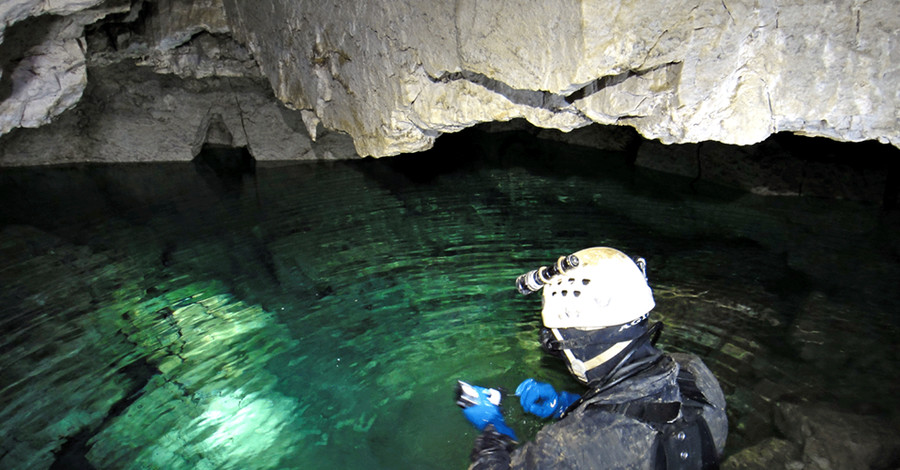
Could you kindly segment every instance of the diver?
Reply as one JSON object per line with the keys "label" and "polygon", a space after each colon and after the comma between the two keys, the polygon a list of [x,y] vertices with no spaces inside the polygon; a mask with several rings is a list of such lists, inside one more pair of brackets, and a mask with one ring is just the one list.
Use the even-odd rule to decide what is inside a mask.
{"label": "diver", "polygon": [[587,388],[583,393],[557,392],[552,385],[528,379],[519,384],[515,393],[524,411],[556,421],[539,431],[534,440],[517,447],[516,433],[506,424],[500,409],[501,391],[458,382],[457,401],[467,419],[482,433],[475,441],[470,469],[717,469],[728,431],[724,395],[714,375],[696,355],[663,352],[655,347],[662,323],[650,324],[649,313],[656,305],[646,277],[646,264],[642,258],[632,259],[614,248],[592,247],[559,259],[555,265],[538,269],[518,277],[517,287],[524,295],[543,289],[541,345],[546,351],[563,359],[572,375]]}

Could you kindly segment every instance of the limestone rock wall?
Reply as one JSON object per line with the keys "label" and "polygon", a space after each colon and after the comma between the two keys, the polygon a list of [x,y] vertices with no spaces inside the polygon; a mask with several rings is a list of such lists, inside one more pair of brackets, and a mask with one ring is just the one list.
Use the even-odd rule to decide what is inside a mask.
{"label": "limestone rock wall", "polygon": [[325,126],[351,134],[361,155],[387,155],[427,148],[438,133],[451,132],[478,122],[524,118],[538,126],[569,130],[593,123],[630,125],[646,137],[669,143],[713,140],[735,144],[755,144],[774,132],[787,131],[853,141],[876,139],[897,145],[900,73],[896,30],[900,30],[900,5],[890,0],[848,0],[811,2],[686,0],[661,4],[652,2],[572,1],[546,2],[519,0],[436,2],[417,0],[370,2],[223,1],[233,34],[250,48],[280,99],[297,108],[311,110]]}
{"label": "limestone rock wall", "polygon": [[9,166],[68,163],[87,161],[102,162],[191,161],[206,143],[248,148],[256,160],[319,160],[357,158],[352,143],[347,136],[334,132],[324,133],[315,144],[306,133],[301,113],[284,108],[275,100],[262,80],[243,77],[211,77],[201,80],[195,78],[155,73],[148,68],[123,63],[93,68],[91,81],[78,107],[60,116],[50,124],[36,129],[20,129],[14,134],[0,137],[0,162]]}
{"label": "limestone rock wall", "polygon": [[[323,130],[315,144],[309,137],[300,111],[286,109],[272,94],[250,52],[230,37],[221,0],[161,0],[154,2],[126,2],[113,11],[106,3],[95,9],[82,10],[71,15],[95,20],[75,22],[67,17],[42,15],[25,19],[9,28],[23,41],[5,41],[8,61],[14,71],[8,87],[13,91],[1,105],[4,126],[0,131],[0,165],[13,166],[77,162],[190,161],[206,143],[246,147],[257,160],[295,160],[357,158],[351,139],[343,134]],[[78,47],[74,65],[62,72],[62,77],[33,75],[27,68],[28,50],[23,39],[33,40],[30,21],[52,30],[64,24]],[[69,63],[57,57],[52,65],[58,69]],[[73,83],[69,86],[53,88],[44,82]],[[17,60],[20,52],[26,51],[25,59]],[[102,12],[104,20],[94,22]]]}
{"label": "limestone rock wall", "polygon": [[[892,0],[818,0],[799,2],[780,0],[694,0],[622,2],[607,0],[458,0],[446,3],[423,0],[342,1],[236,0],[19,0],[0,4],[0,134],[46,125],[82,102],[90,70],[125,62],[182,78],[264,77],[276,98],[298,115],[306,134],[261,136],[259,140],[317,139],[323,135],[349,135],[359,155],[385,156],[427,149],[439,135],[482,123],[523,119],[538,127],[569,131],[595,123],[630,126],[644,136],[667,144],[713,141],[743,145],[759,142],[779,131],[850,141],[877,140],[900,147],[900,48],[900,4]],[[156,160],[184,159],[184,153],[157,151],[141,157]],[[22,158],[7,154],[0,156],[2,164],[22,164]],[[291,151],[271,156],[290,160],[306,153]],[[115,132],[93,138],[109,140],[121,137]],[[81,154],[73,159],[95,160],[95,155]],[[150,135],[164,128],[146,128]]]}
{"label": "limestone rock wall", "polygon": [[3,2],[0,6],[0,136],[17,127],[36,127],[49,123],[52,118],[73,107],[79,100],[87,82],[86,49],[83,30],[85,25],[93,23],[111,13],[129,10],[129,2],[111,1],[100,7],[104,0],[91,0],[51,2],[32,0]]}

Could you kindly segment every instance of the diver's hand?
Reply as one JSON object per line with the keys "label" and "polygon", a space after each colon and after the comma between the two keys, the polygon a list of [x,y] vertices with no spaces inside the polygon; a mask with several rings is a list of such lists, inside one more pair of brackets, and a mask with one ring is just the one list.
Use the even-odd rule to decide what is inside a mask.
{"label": "diver's hand", "polygon": [[516,393],[520,398],[520,403],[525,411],[533,414],[542,418],[546,418],[552,415],[556,408],[558,400],[558,395],[554,389],[550,384],[538,382],[531,378],[522,382],[516,389]]}
{"label": "diver's hand", "polygon": [[550,417],[559,418],[566,409],[573,403],[579,399],[578,395],[563,391],[558,393],[555,390],[550,384],[538,382],[531,378],[522,382],[517,388],[516,393],[520,398],[520,403],[525,411],[533,414],[542,418],[546,418]]}
{"label": "diver's hand", "polygon": [[475,386],[459,381],[457,387],[457,404],[463,408],[463,413],[467,420],[474,425],[477,430],[482,431],[489,425],[493,425],[496,431],[509,437],[513,440],[517,440],[514,432],[506,425],[500,409],[501,394],[498,390]]}
{"label": "diver's hand", "polygon": [[486,405],[475,405],[463,409],[463,414],[479,431],[483,431],[488,425],[492,425],[497,432],[507,436],[513,440],[517,440],[514,431],[506,425],[499,407],[490,403]]}

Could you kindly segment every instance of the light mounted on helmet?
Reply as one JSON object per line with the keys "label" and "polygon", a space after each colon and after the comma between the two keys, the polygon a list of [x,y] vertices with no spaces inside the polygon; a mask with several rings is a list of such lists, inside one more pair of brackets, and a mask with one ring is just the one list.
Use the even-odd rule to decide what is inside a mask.
{"label": "light mounted on helmet", "polygon": [[547,328],[599,328],[628,323],[644,315],[655,307],[655,303],[647,279],[646,261],[641,258],[630,258],[619,250],[608,247],[593,247],[559,258],[554,265],[542,267],[519,276],[516,281],[518,292],[527,295],[542,289],[542,319]]}
{"label": "light mounted on helmet", "polygon": [[633,260],[634,262],[638,267],[643,275],[644,279],[647,280],[647,274],[646,267],[647,269],[647,264],[646,260],[642,257],[634,257]]}
{"label": "light mounted on helmet", "polygon": [[544,266],[519,276],[516,281],[516,285],[519,292],[524,295],[528,295],[541,289],[544,285],[549,283],[553,277],[575,268],[579,266],[580,262],[578,258],[573,254],[559,258],[556,264],[548,267]]}

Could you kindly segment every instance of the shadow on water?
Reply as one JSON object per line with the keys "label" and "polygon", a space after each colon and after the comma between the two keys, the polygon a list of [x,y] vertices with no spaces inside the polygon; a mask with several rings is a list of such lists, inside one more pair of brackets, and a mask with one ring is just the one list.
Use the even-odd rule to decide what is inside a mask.
{"label": "shadow on water", "polygon": [[[729,400],[729,454],[778,434],[772,419],[777,402],[803,402],[896,419],[898,248],[897,215],[860,203],[753,195],[637,168],[625,153],[604,153],[514,133],[488,134],[472,131],[442,137],[432,151],[388,159],[294,164],[254,164],[239,153],[205,151],[195,163],[0,169],[0,301],[4,306],[0,352],[4,428],[0,464],[43,468],[70,463],[101,468],[464,468],[474,435],[451,401],[456,378],[511,389],[526,376],[578,391],[563,367],[539,351],[539,299],[516,295],[512,280],[523,272],[590,245],[610,245],[647,258],[666,350],[699,353],[721,380]],[[508,404],[509,423],[528,439],[544,424]]]}

